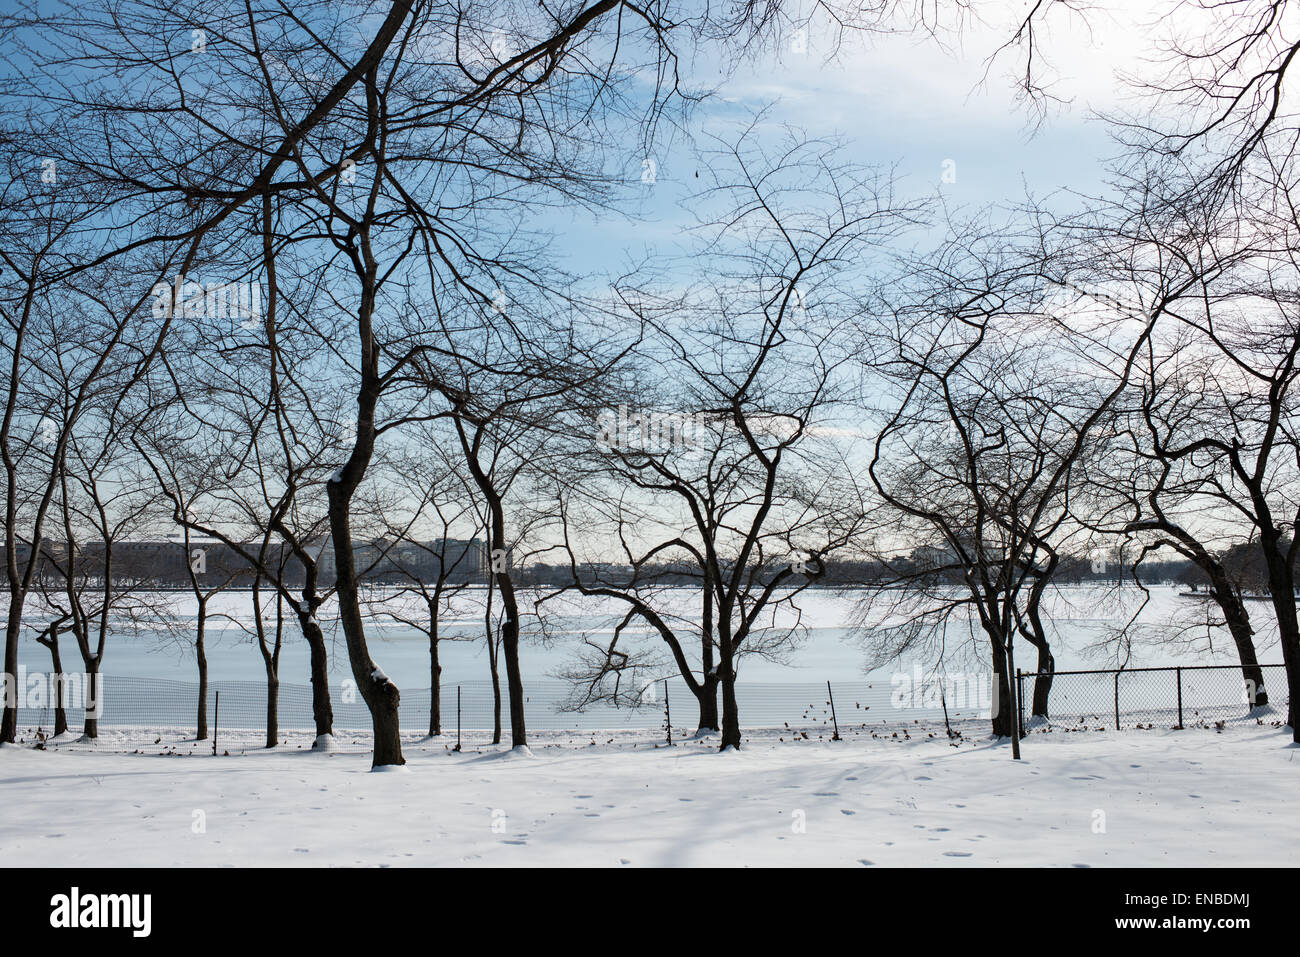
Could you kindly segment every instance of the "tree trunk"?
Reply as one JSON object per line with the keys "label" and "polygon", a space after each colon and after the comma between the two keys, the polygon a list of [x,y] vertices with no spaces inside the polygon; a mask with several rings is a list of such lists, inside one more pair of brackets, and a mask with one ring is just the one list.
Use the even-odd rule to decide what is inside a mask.
{"label": "tree trunk", "polygon": [[[495,574],[503,603],[502,644],[505,660],[511,724],[512,747],[523,747],[527,745],[522,679],[519,657],[520,616],[512,580],[508,568],[504,567]],[[493,560],[493,555],[506,555],[504,511],[499,497],[494,494],[488,497],[492,524],[490,541],[492,549],[488,559]]]}
{"label": "tree trunk", "polygon": [[712,732],[719,730],[718,687],[720,682],[717,671],[706,672],[696,694],[699,710],[698,732],[702,733],[706,731]]}
{"label": "tree trunk", "polygon": [[489,576],[485,606],[485,629],[488,648],[488,656],[494,703],[494,729],[493,744],[500,744],[502,737],[502,700],[499,680],[498,661],[499,648],[492,620],[493,579]]}
{"label": "tree trunk", "polygon": [[721,751],[729,747],[737,749],[741,747],[740,727],[735,687],[734,651],[731,646],[730,636],[723,634],[720,641],[721,660],[719,668],[722,693],[722,733],[719,747]]}
{"label": "tree trunk", "polygon": [[14,743],[16,739],[18,694],[22,691],[16,687],[18,660],[17,644],[21,625],[22,608],[24,595],[20,594],[16,600],[11,590],[6,629],[3,678],[5,685],[3,700],[3,715],[0,719],[0,743]]}
{"label": "tree trunk", "polygon": [[478,458],[478,445],[484,426],[481,422],[476,425],[476,437],[472,446],[468,441],[464,429],[464,421],[458,416],[455,422],[468,467],[482,496],[486,509],[488,547],[489,595],[493,579],[501,592],[504,612],[501,630],[502,643],[505,659],[511,723],[512,747],[525,747],[527,742],[521,669],[518,654],[520,616],[508,565],[508,548],[506,539],[503,501],[490,476],[483,470]]}
{"label": "tree trunk", "polygon": [[1236,646],[1249,701],[1252,707],[1267,705],[1268,697],[1253,641],[1253,631],[1244,603],[1229,581],[1221,565],[1216,562],[1205,568],[1211,578],[1210,594],[1221,610],[1230,634]]}
{"label": "tree trunk", "polygon": [[1037,647],[1038,653],[1037,675],[1035,679],[1032,700],[1031,715],[1037,717],[1048,717],[1048,705],[1054,670],[1054,658],[1046,644]]}
{"label": "tree trunk", "polygon": [[500,744],[502,739],[502,698],[498,670],[494,654],[490,662],[491,678],[494,702],[494,729],[493,744]]}
{"label": "tree trunk", "polygon": [[[1058,556],[1053,551],[1044,574],[1033,582],[1027,603],[1026,614],[1030,627],[1020,631],[1038,652],[1037,670],[1032,695],[1031,716],[1047,717],[1055,664],[1047,634],[1040,612],[1042,597],[1058,566]],[[1017,725],[1019,722],[1019,695],[1022,689],[1018,684],[1016,688],[1017,704]],[[1008,680],[1014,680],[1014,675],[1009,675]]]}
{"label": "tree trunk", "polygon": [[699,690],[696,694],[699,705],[699,721],[697,726],[698,732],[716,731],[720,728],[717,695],[719,679],[714,663],[714,651],[713,592],[708,571],[706,566],[704,577],[704,586],[701,633],[701,658],[703,678]]}
{"label": "tree trunk", "polygon": [[1297,611],[1294,588],[1294,576],[1279,545],[1279,534],[1269,520],[1260,534],[1268,573],[1271,597],[1279,627],[1279,632],[1288,684],[1289,700],[1287,723],[1291,728],[1294,742],[1300,745],[1300,727],[1296,715],[1296,697],[1300,684],[1300,623],[1297,619]]}
{"label": "tree trunk", "polygon": [[1015,733],[1015,716],[1012,712],[1012,702],[1005,647],[995,638],[990,637],[990,641],[993,670],[993,681],[991,711],[992,734],[996,737],[1013,737]]}
{"label": "tree trunk", "polygon": [[429,736],[434,737],[441,735],[440,676],[442,668],[439,662],[438,645],[439,640],[438,627],[438,616],[436,606],[430,611],[430,625],[429,636],[431,691],[429,730]]}
{"label": "tree trunk", "polygon": [[202,741],[208,738],[207,702],[208,690],[208,665],[205,647],[206,601],[200,599],[197,616],[195,646],[198,677],[198,694],[196,724],[196,740]]}
{"label": "tree trunk", "polygon": [[86,690],[86,704],[83,729],[83,735],[88,738],[95,739],[98,735],[98,717],[101,706],[102,684],[100,673],[100,662],[97,656],[85,662],[87,683]]}
{"label": "tree trunk", "polygon": [[[351,256],[361,283],[361,297],[357,314],[357,330],[361,354],[359,364],[360,382],[357,394],[356,438],[346,462],[326,484],[329,522],[335,562],[338,611],[345,636],[351,671],[371,714],[373,733],[372,768],[406,764],[400,747],[399,690],[369,655],[359,597],[358,580],[350,520],[352,499],[365,476],[374,453],[376,437],[376,410],[383,385],[379,367],[380,349],[371,329],[379,280],[367,223]],[[270,250],[270,193],[263,196],[266,248]],[[268,284],[274,289],[274,278],[268,270]],[[267,326],[273,326],[273,314],[268,311]]]}
{"label": "tree trunk", "polygon": [[[1176,524],[1161,519],[1160,529],[1168,533],[1175,539],[1178,552],[1192,561],[1209,579],[1208,595],[1219,607],[1237,650],[1247,693],[1247,699],[1252,707],[1267,705],[1268,697],[1253,641],[1253,631],[1246,608],[1238,590],[1230,580],[1222,563],[1207,551],[1201,543]],[[1198,587],[1193,582],[1191,590],[1196,591]],[[1155,508],[1154,493],[1151,501]]]}
{"label": "tree trunk", "polygon": [[47,646],[51,655],[53,686],[54,728],[53,735],[56,737],[68,731],[66,712],[66,689],[64,685],[64,676],[58,642],[58,626],[52,626],[50,630],[50,638]]}
{"label": "tree trunk", "polygon": [[[518,654],[518,637],[519,623],[517,614],[513,615],[508,611],[503,627],[503,649],[505,657],[511,726],[512,747],[523,747],[527,744],[521,671]],[[513,604],[513,594],[507,605]]]}
{"label": "tree trunk", "polygon": [[[372,767],[406,764],[401,749],[399,714],[400,693],[397,687],[369,657],[360,608],[358,587],[350,525],[350,492],[345,491],[341,482],[332,480],[328,484],[329,513],[337,574],[336,584],[339,609],[347,644],[352,675],[371,713],[373,734],[373,750]],[[373,419],[366,427],[373,440]]]}
{"label": "tree trunk", "polygon": [[267,670],[266,738],[266,748],[275,748],[278,744],[278,702],[279,680],[274,666],[268,665]]}
{"label": "tree trunk", "polygon": [[1019,716],[1019,683],[1015,677],[1014,652],[1014,634],[1009,632],[1005,647],[1006,661],[1005,673],[1007,677],[1009,694],[1005,708],[1011,725],[1012,756],[1015,761],[1020,759],[1020,748],[1021,732]]}
{"label": "tree trunk", "polygon": [[332,735],[333,714],[329,688],[328,661],[325,637],[312,612],[303,610],[299,614],[300,628],[309,645],[312,694],[312,705],[317,737]]}

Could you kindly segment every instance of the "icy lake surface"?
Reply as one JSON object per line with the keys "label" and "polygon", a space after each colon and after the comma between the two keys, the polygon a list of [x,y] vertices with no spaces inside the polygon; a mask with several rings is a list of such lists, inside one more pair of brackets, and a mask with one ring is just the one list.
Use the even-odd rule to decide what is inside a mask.
{"label": "icy lake surface", "polygon": [[[744,682],[803,682],[888,680],[891,674],[932,666],[931,656],[922,651],[874,669],[853,625],[860,592],[817,592],[800,598],[800,630],[796,645],[775,657],[750,656],[742,661],[741,677]],[[1211,608],[1204,601],[1179,595],[1181,588],[1156,586],[1136,619],[1128,667],[1235,663],[1235,651],[1224,629],[1206,627]],[[1097,646],[1134,615],[1145,596],[1133,587],[1122,590],[1063,586],[1051,600],[1050,623],[1057,670],[1112,667],[1115,650]],[[544,626],[531,612],[533,595],[526,595],[521,659],[525,678],[552,677],[572,663],[584,640],[605,646],[622,610],[615,604],[548,603]],[[105,674],[191,681],[195,679],[193,648],[188,644],[195,608],[194,598],[172,593],[155,596],[174,616],[172,633],[111,634],[102,667]],[[263,662],[251,634],[251,603],[247,594],[217,595],[210,608],[207,648],[211,680],[264,680]],[[488,657],[484,640],[483,589],[462,594],[442,618],[440,652],[443,687],[488,678]],[[428,638],[417,629],[380,616],[371,619],[366,627],[372,657],[401,688],[429,687]],[[306,684],[310,670],[307,646],[291,616],[286,622],[279,669],[282,682]],[[974,656],[983,649],[971,640],[965,621],[948,626],[949,668],[988,668]],[[1262,662],[1281,662],[1280,650],[1269,626],[1271,611],[1266,601],[1248,602]],[[331,676],[348,675],[344,638],[327,603],[318,615],[331,647]],[[661,596],[661,605],[676,609],[685,635],[698,619],[695,595],[682,591]],[[50,658],[28,630],[20,643],[19,662],[30,672],[48,671]],[[662,643],[642,626],[632,626],[623,641],[662,653]],[[65,632],[61,643],[65,670],[78,670],[80,660],[73,637]],[[1019,642],[1017,665],[1033,671],[1033,649]],[[767,626],[783,633],[795,619],[787,610]],[[33,622],[38,621],[35,601],[27,606]]]}

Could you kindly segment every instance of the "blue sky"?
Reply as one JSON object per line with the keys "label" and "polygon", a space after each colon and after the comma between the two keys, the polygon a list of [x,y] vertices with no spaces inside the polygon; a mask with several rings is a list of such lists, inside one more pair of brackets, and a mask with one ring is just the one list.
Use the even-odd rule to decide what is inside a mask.
{"label": "blue sky", "polygon": [[[881,36],[846,45],[830,62],[827,38],[806,37],[806,50],[798,52],[798,38],[790,37],[780,48],[723,79],[711,63],[697,69],[691,80],[718,88],[715,97],[695,113],[692,133],[734,129],[736,122],[766,107],[772,125],[788,124],[815,136],[837,136],[850,144],[844,158],[864,164],[895,168],[902,196],[931,196],[940,191],[949,207],[971,208],[1022,201],[1028,190],[1041,199],[1066,188],[1092,194],[1103,190],[1104,161],[1115,149],[1095,112],[1123,108],[1127,96],[1115,70],[1142,70],[1141,59],[1165,28],[1140,21],[1156,18],[1150,6],[1129,11],[1123,3],[1110,3],[1091,14],[1087,27],[1069,15],[1050,19],[1038,56],[1046,56],[1054,93],[1064,101],[1051,107],[1042,123],[1017,97],[1009,73],[1018,65],[1013,51],[989,68],[988,57],[1014,29],[1006,18],[1020,7],[990,22],[972,23],[943,41],[912,35]],[[559,246],[572,268],[583,274],[618,270],[630,256],[678,251],[682,225],[690,221],[677,205],[702,185],[684,137],[655,148],[656,183],[641,185],[642,165],[633,157],[626,174],[642,221],[634,224],[617,217],[594,223],[587,214],[574,214],[571,222],[551,224],[561,235]],[[942,182],[946,161],[951,161],[955,182]]]}

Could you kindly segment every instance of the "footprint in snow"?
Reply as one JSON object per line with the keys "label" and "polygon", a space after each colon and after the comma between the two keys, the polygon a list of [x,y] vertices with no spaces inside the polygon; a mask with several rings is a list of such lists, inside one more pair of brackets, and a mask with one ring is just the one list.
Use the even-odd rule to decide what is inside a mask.
{"label": "footprint in snow", "polygon": [[856,811],[853,810],[841,809],[840,813],[847,816],[852,816],[856,814]]}
{"label": "footprint in snow", "polygon": [[859,859],[858,862],[864,866],[873,866],[875,863],[867,859]]}
{"label": "footprint in snow", "polygon": [[943,853],[943,856],[952,857],[970,857],[974,855],[970,852],[948,851]]}
{"label": "footprint in snow", "polygon": [[926,776],[918,776],[913,780],[920,781],[931,781],[932,779]]}

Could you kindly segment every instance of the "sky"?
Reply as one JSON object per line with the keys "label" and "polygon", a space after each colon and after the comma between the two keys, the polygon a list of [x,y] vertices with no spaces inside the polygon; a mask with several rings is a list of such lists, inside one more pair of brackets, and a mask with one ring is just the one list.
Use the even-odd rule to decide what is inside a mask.
{"label": "sky", "polygon": [[[829,37],[791,35],[776,50],[749,62],[731,76],[720,76],[715,63],[697,64],[687,78],[717,90],[693,117],[695,134],[725,133],[764,108],[771,128],[789,123],[813,137],[832,136],[846,140],[849,161],[894,169],[902,196],[942,196],[949,209],[976,208],[1025,200],[1028,191],[1041,199],[1066,188],[1091,194],[1103,190],[1104,160],[1116,150],[1096,113],[1120,110],[1131,100],[1116,71],[1145,71],[1143,60],[1166,29],[1152,6],[1103,0],[1085,22],[1066,10],[1052,15],[1040,40],[1056,101],[1041,118],[1017,97],[1011,73],[1020,63],[1014,50],[989,65],[989,56],[1015,31],[1011,19],[1021,4],[985,3],[979,8],[989,18],[936,38],[899,34],[849,41],[834,55]],[[678,137],[628,169],[640,222],[609,218],[599,222],[580,212],[561,226],[560,250],[579,271],[613,271],[647,253],[678,253],[688,215],[678,205],[701,185],[685,137]],[[641,183],[646,159],[654,161],[654,183]]]}

